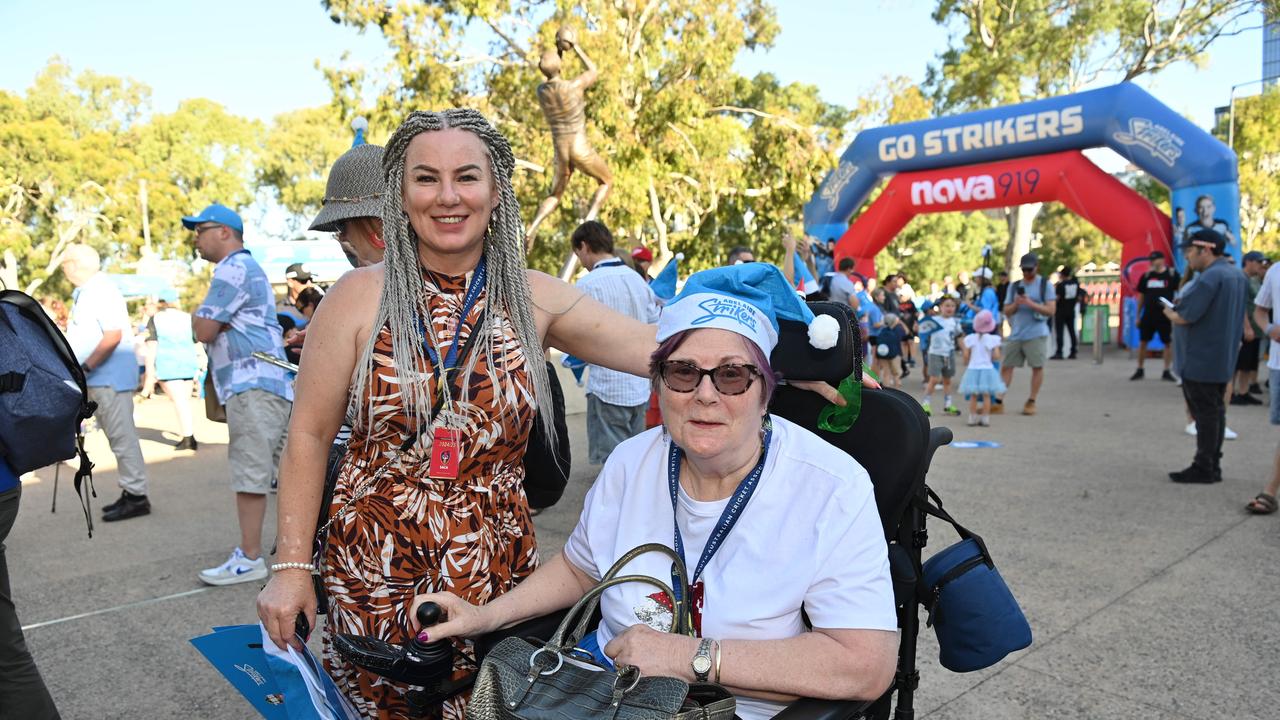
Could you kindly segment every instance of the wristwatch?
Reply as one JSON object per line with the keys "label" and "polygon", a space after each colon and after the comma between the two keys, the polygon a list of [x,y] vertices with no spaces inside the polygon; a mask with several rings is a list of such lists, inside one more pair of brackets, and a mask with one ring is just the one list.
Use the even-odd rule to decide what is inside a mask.
{"label": "wristwatch", "polygon": [[711,648],[713,640],[706,638],[702,638],[700,642],[696,653],[691,662],[691,668],[695,677],[698,682],[706,682],[712,667]]}

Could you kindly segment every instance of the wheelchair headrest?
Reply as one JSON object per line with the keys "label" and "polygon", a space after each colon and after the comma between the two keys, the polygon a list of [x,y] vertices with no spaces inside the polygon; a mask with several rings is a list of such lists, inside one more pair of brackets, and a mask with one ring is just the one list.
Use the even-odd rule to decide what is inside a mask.
{"label": "wheelchair headrest", "polygon": [[773,398],[770,411],[816,433],[820,437],[851,456],[868,471],[873,485],[877,504],[886,536],[891,536],[901,521],[912,497],[922,491],[932,454],[930,425],[919,403],[906,393],[891,389],[876,390],[862,389],[860,415],[852,429],[843,433],[826,432],[818,427],[818,415],[828,403],[815,393],[795,388],[780,387]]}
{"label": "wheelchair headrest", "polygon": [[827,314],[835,317],[840,326],[839,339],[833,348],[822,350],[815,348],[809,343],[807,327],[801,322],[779,320],[779,340],[770,357],[770,366],[788,380],[819,380],[836,384],[856,372],[857,379],[861,380],[862,356],[862,341],[852,308],[845,304],[823,301],[807,303],[815,315]]}

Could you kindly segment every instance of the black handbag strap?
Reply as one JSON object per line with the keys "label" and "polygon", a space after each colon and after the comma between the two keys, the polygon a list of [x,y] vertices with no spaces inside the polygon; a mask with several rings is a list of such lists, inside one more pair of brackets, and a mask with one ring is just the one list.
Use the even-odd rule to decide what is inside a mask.
{"label": "black handbag strap", "polygon": [[943,507],[940,497],[930,488],[926,484],[925,488],[927,499],[914,498],[913,504],[927,514],[949,523],[954,528],[961,539],[972,539],[979,547],[988,565],[992,564],[991,558],[985,543],[981,536],[969,530],[957,522]]}

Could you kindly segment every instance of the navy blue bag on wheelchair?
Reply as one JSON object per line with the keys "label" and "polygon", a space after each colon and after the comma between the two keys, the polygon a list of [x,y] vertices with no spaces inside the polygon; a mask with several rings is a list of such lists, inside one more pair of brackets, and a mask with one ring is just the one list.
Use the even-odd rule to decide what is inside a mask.
{"label": "navy blue bag on wheelchair", "polygon": [[940,649],[940,663],[953,672],[969,672],[990,667],[1012,652],[1028,647],[1032,641],[1031,630],[1025,616],[996,567],[981,537],[958,524],[942,507],[941,501],[931,489],[926,491],[933,504],[925,500],[920,507],[928,514],[950,523],[963,539],[934,555],[923,564],[919,599],[929,613],[926,625],[934,627]]}

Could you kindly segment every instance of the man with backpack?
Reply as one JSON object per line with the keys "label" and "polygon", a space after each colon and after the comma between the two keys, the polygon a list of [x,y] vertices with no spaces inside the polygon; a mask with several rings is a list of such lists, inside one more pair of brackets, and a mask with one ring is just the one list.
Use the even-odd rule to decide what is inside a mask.
{"label": "man with backpack", "polygon": [[242,540],[223,564],[199,572],[200,580],[212,586],[264,580],[269,569],[262,555],[262,532],[268,496],[277,472],[293,399],[293,386],[285,370],[252,357],[257,350],[283,360],[282,331],[276,319],[275,297],[265,272],[244,247],[242,221],[238,214],[226,207],[215,203],[195,216],[182,217],[183,226],[195,233],[194,242],[199,255],[216,266],[207,296],[193,315],[192,324],[196,338],[207,345],[210,368],[219,402],[225,405],[229,436],[228,457]]}
{"label": "man with backpack", "polygon": [[103,507],[103,521],[111,522],[147,515],[152,511],[147,491],[147,474],[133,415],[134,409],[133,396],[140,382],[135,352],[132,325],[124,299],[118,288],[100,269],[100,255],[91,246],[76,243],[66,249],[61,266],[63,273],[76,288],[67,331],[67,339],[86,376],[89,399],[98,405],[95,417],[106,436],[117,461],[117,470],[122,491],[119,499]]}
{"label": "man with backpack", "polygon": [[[1020,260],[1022,279],[1011,284],[1004,299],[1003,312],[1010,320],[1012,330],[1004,342],[1004,360],[1001,367],[1002,378],[1006,386],[1011,386],[1014,368],[1029,364],[1032,373],[1030,395],[1023,408],[1022,415],[1036,415],[1036,400],[1043,381],[1044,366],[1047,359],[1050,332],[1049,321],[1056,314],[1056,298],[1054,288],[1050,286],[1046,278],[1038,274],[1038,257],[1033,253],[1026,253]],[[992,409],[993,413],[1003,413],[1003,402],[1001,398]]]}

